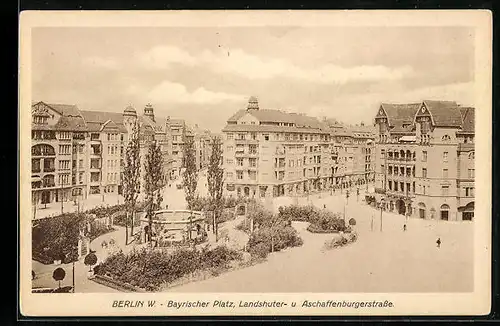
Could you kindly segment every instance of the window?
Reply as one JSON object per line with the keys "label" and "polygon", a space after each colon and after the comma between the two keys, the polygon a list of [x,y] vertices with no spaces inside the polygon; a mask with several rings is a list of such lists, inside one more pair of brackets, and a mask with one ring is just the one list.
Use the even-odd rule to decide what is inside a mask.
{"label": "window", "polygon": [[425,162],[427,161],[427,151],[422,151],[422,161]]}
{"label": "window", "polygon": [[233,134],[232,133],[228,133],[227,136],[227,140],[233,140]]}
{"label": "window", "polygon": [[448,169],[444,169],[442,170],[443,176],[443,178],[448,178]]}
{"label": "window", "polygon": [[427,169],[426,168],[422,168],[422,176],[423,178],[427,178]]}
{"label": "window", "polygon": [[250,167],[256,167],[257,163],[257,162],[256,158],[251,158],[250,157],[249,162]]}
{"label": "window", "polygon": [[60,132],[59,134],[59,138],[62,139],[66,140],[71,139],[71,132]]}
{"label": "window", "polygon": [[233,164],[233,160],[231,159],[226,159],[226,164],[228,165],[232,165]]}
{"label": "window", "polygon": [[447,185],[443,185],[441,188],[441,195],[443,196],[447,196],[449,193],[449,186]]}
{"label": "window", "polygon": [[264,140],[267,141],[269,141],[269,134],[264,134],[263,137],[264,135]]}
{"label": "window", "polygon": [[237,179],[241,180],[242,178],[243,180],[243,171],[238,171],[236,172],[237,176]]}
{"label": "window", "polygon": [[450,139],[451,139],[449,135],[445,135],[442,137],[442,141],[450,141]]}
{"label": "window", "polygon": [[59,145],[59,154],[66,155],[71,154],[71,145]]}
{"label": "window", "polygon": [[70,169],[70,161],[68,160],[60,160],[59,163],[59,169],[62,170],[66,170]]}
{"label": "window", "polygon": [[423,193],[425,196],[426,192],[426,187],[424,184],[423,189]]}
{"label": "window", "polygon": [[465,196],[468,197],[474,197],[474,188],[472,187],[466,187],[465,190]]}
{"label": "window", "polygon": [[226,172],[226,176],[228,179],[232,179],[233,177],[233,172]]}
{"label": "window", "polygon": [[468,178],[472,179],[473,177],[474,179],[475,173],[475,169],[468,169]]}
{"label": "window", "polygon": [[227,151],[233,151],[233,146],[227,146],[226,150],[227,148]]}
{"label": "window", "polygon": [[243,158],[237,158],[237,165],[239,166],[243,166]]}
{"label": "window", "polygon": [[236,139],[241,140],[245,140],[246,136],[245,138],[246,135],[243,133],[239,133],[238,136],[238,138]]}
{"label": "window", "polygon": [[257,139],[257,135],[254,131],[254,133],[251,133],[251,136],[252,140],[256,140]]}
{"label": "window", "polygon": [[256,171],[249,171],[249,176],[250,180],[256,180]]}
{"label": "window", "polygon": [[475,156],[475,152],[472,152],[468,154],[469,161],[470,160],[474,160]]}
{"label": "window", "polygon": [[83,182],[84,172],[79,172],[79,184],[83,184]]}
{"label": "window", "polygon": [[446,162],[448,161],[448,152],[443,152],[443,161]]}
{"label": "window", "polygon": [[250,146],[249,144],[249,153],[252,154],[257,154],[257,145],[255,145],[251,144]]}
{"label": "window", "polygon": [[294,167],[294,160],[289,160],[289,167]]}

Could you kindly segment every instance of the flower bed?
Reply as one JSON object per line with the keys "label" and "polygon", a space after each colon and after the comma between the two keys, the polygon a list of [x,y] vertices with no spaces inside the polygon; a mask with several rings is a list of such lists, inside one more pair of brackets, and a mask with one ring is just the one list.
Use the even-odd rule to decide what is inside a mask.
{"label": "flower bed", "polygon": [[213,249],[209,249],[206,247],[200,250],[180,248],[171,253],[166,252],[143,249],[139,251],[134,251],[126,255],[122,252],[110,256],[96,268],[96,275],[104,275],[116,281],[149,291],[157,291],[160,287],[167,286],[182,278],[194,273],[201,271],[211,272],[216,271],[222,271],[228,269],[232,261],[241,260],[241,253],[224,247],[217,247]]}
{"label": "flower bed", "polygon": [[351,229],[349,227],[344,229],[345,230],[341,231],[334,229],[324,229],[321,227],[315,224],[311,224],[307,227],[307,231],[311,232],[312,233],[320,233],[324,234],[331,233],[341,233],[339,232],[350,233],[351,231]]}
{"label": "flower bed", "polygon": [[343,234],[339,237],[337,237],[332,240],[325,242],[325,246],[324,244],[325,249],[329,250],[339,248],[347,245],[352,243],[356,241],[358,237],[356,232],[352,232],[347,234]]}

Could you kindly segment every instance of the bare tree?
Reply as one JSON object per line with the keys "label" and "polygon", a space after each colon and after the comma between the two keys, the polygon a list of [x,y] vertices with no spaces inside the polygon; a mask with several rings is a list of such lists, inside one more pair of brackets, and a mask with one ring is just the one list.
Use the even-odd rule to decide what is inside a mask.
{"label": "bare tree", "polygon": [[144,165],[145,172],[144,177],[144,184],[146,199],[146,214],[149,222],[148,235],[149,242],[151,241],[152,233],[152,222],[154,211],[159,209],[163,198],[161,189],[164,175],[163,170],[163,159],[160,145],[155,141],[150,144]]}
{"label": "bare tree", "polygon": [[123,176],[123,183],[124,189],[123,191],[126,208],[126,216],[125,223],[126,239],[125,241],[128,245],[128,222],[132,218],[131,233],[133,236],[134,216],[136,205],[138,195],[140,191],[140,153],[139,130],[139,125],[136,121],[133,126],[127,146],[125,156],[125,160]]}
{"label": "bare tree", "polygon": [[193,201],[195,198],[196,191],[198,180],[198,173],[196,163],[195,150],[194,145],[194,141],[192,137],[187,139],[187,140],[184,146],[184,157],[183,161],[185,169],[183,173],[183,181],[185,196],[189,210],[192,210]]}
{"label": "bare tree", "polygon": [[211,140],[210,144],[211,148],[211,153],[209,161],[207,178],[208,180],[208,190],[210,198],[210,206],[213,213],[213,230],[216,236],[216,242],[218,239],[218,220],[221,214],[223,203],[223,181],[224,172],[222,166],[223,161],[222,142],[219,137],[215,136]]}

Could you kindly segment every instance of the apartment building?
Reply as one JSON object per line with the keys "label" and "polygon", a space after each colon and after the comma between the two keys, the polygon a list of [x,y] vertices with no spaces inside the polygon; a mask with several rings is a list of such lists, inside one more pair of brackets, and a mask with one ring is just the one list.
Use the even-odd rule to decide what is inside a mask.
{"label": "apartment building", "polygon": [[330,146],[332,154],[333,167],[333,184],[338,187],[342,188],[346,188],[354,186],[367,185],[374,181],[374,157],[372,153],[374,148],[374,136],[373,128],[365,125],[350,127],[337,123],[331,123],[327,122],[330,130]]}
{"label": "apartment building", "polygon": [[225,191],[228,196],[263,197],[273,197],[287,195],[297,195],[327,188],[332,182],[332,172],[334,168],[336,157],[330,146],[330,129],[315,118],[299,114],[285,112],[278,110],[260,109],[256,97],[251,97],[246,108],[237,112],[227,120],[227,124],[223,129],[223,140],[225,180]]}
{"label": "apartment building", "polygon": [[376,191],[379,197],[384,197],[388,209],[402,214],[424,219],[457,220],[472,220],[474,216],[474,125],[475,121],[474,108],[461,106],[452,101],[424,101],[420,103],[400,104],[381,104],[375,117],[377,129],[376,146]]}
{"label": "apartment building", "polygon": [[[32,195],[34,205],[47,204],[79,198],[85,199],[88,195],[121,194],[125,152],[129,135],[136,120],[140,126],[141,159],[145,159],[150,141],[158,141],[161,145],[164,161],[165,183],[174,168],[174,160],[170,152],[171,141],[167,132],[167,119],[155,119],[153,107],[149,104],[144,108],[144,115],[138,116],[134,108],[128,106],[123,113],[79,110],[75,105],[51,104],[37,102],[32,105]],[[140,168],[144,174],[144,167]]]}
{"label": "apartment building", "polygon": [[68,201],[74,196],[82,195],[86,196],[87,192],[89,174],[83,163],[88,161],[88,143],[89,139],[85,122],[80,115],[77,107],[72,105],[50,104],[40,102],[32,104],[32,145],[31,149],[32,191],[32,205],[48,204],[54,202]]}

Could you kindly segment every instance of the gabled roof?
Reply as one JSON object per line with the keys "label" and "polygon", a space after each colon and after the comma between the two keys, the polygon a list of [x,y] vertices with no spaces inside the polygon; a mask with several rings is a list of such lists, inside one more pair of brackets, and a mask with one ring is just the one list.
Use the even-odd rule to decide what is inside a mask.
{"label": "gabled roof", "polygon": [[83,118],[79,117],[75,117],[61,116],[56,124],[55,123],[54,129],[56,130],[67,131],[87,131],[87,127],[85,122]]}
{"label": "gabled roof", "polygon": [[462,132],[473,133],[475,132],[475,109],[471,107],[462,107],[460,108],[462,119]]}
{"label": "gabled roof", "polygon": [[126,132],[126,129],[123,123],[123,114],[116,112],[92,111],[80,111],[82,116],[85,120],[87,124],[89,131],[94,132],[99,132],[101,129],[103,124],[111,120],[118,128],[122,132]]}
{"label": "gabled roof", "polygon": [[392,126],[402,125],[404,123],[412,123],[414,116],[416,112],[420,107],[421,103],[400,104],[382,103],[381,106],[383,108],[387,115],[389,125]]}
{"label": "gabled roof", "polygon": [[50,107],[60,114],[66,116],[78,117],[82,115],[80,115],[80,111],[76,105],[62,104],[54,104],[41,102]]}

